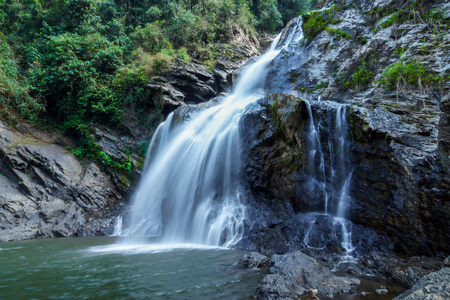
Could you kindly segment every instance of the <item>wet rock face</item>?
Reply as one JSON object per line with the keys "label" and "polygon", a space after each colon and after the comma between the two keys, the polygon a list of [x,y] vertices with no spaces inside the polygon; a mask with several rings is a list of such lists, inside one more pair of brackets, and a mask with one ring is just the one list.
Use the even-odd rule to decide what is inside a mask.
{"label": "wet rock face", "polygon": [[335,276],[331,271],[320,264],[314,259],[300,252],[296,252],[283,255],[273,255],[271,261],[270,274],[265,276],[258,288],[257,293],[259,299],[298,299],[302,296],[319,294],[329,297],[335,296],[341,293],[348,293],[353,286],[359,285],[360,281],[354,278],[347,278]]}
{"label": "wet rock face", "polygon": [[[255,129],[243,130],[253,138],[247,149],[245,171],[248,188],[257,203],[263,203],[271,212],[253,227],[255,237],[260,229],[265,237],[273,230],[281,230],[276,235],[278,241],[288,235],[279,233],[292,231],[287,224],[294,214],[324,211],[320,186],[314,189],[304,189],[305,183],[309,182],[307,167],[308,142],[305,136],[309,121],[301,100],[309,101],[315,115],[320,116],[328,109],[333,109],[336,102],[347,104],[348,138],[350,142],[352,171],[350,194],[352,199],[349,209],[349,218],[353,223],[375,232],[377,236],[386,238],[383,249],[409,255],[432,255],[440,252],[449,253],[450,223],[450,168],[449,157],[450,143],[449,74],[450,70],[449,33],[441,31],[442,40],[435,40],[429,23],[409,20],[381,26],[396,9],[408,10],[413,1],[385,1],[349,0],[338,1],[327,29],[319,33],[315,38],[288,46],[273,62],[268,74],[268,92],[274,94],[260,104],[260,111],[250,115],[243,124],[254,122]],[[407,63],[414,60],[420,61],[429,74],[443,78],[443,83],[425,88],[419,84],[397,85],[397,89],[389,89],[379,84],[387,67],[399,62]],[[372,78],[366,83],[352,84],[352,77],[363,61]],[[440,9],[447,15],[450,7],[443,1],[422,1],[421,6],[425,11]],[[247,241],[251,245],[264,245],[278,253],[282,250],[264,238],[255,243]],[[320,8],[330,6],[335,1],[320,1]],[[302,234],[298,234],[296,247],[301,249]],[[343,37],[342,32],[346,33],[351,37]],[[376,12],[384,12],[385,16]]]}
{"label": "wet rock face", "polygon": [[439,126],[439,144],[440,150],[443,156],[442,158],[448,165],[450,160],[450,92],[447,96],[443,97],[440,103],[440,108],[441,112]]}
{"label": "wet rock face", "polygon": [[89,236],[109,233],[114,222],[114,215],[121,199],[110,178],[101,171],[98,165],[92,162],[85,166],[62,146],[50,142],[56,142],[48,137],[47,141],[13,130],[3,123],[0,123],[0,190],[0,241],[8,241],[28,239],[42,237],[56,237]]}
{"label": "wet rock face", "polygon": [[350,218],[355,222],[373,228],[379,232],[383,232],[395,240],[398,251],[410,254],[430,254],[450,251],[448,244],[442,241],[450,238],[449,232],[444,229],[450,226],[449,220],[450,210],[446,204],[449,198],[449,187],[448,173],[445,169],[438,151],[438,128],[435,124],[416,119],[412,122],[404,122],[403,116],[380,109],[369,110],[364,108],[354,107],[352,115],[353,119],[352,130],[354,142],[353,147],[355,169],[352,187],[352,193],[355,200],[350,210]]}
{"label": "wet rock face", "polygon": [[[339,264],[344,250],[342,244],[342,228],[331,215],[323,215],[324,201],[321,195],[310,194],[303,188],[310,176],[307,169],[307,155],[309,150],[305,134],[309,129],[309,118],[304,100],[288,94],[275,94],[261,100],[242,120],[244,171],[248,194],[248,216],[251,221],[246,234],[236,247],[253,251],[260,251],[266,255],[281,254],[299,250],[316,259],[328,268],[360,275],[370,274],[387,278],[404,287],[410,287],[422,276],[438,269],[440,264],[431,259],[399,259],[395,254],[420,255],[431,255],[441,252],[448,252],[448,196],[448,173],[439,159],[438,140],[439,120],[409,116],[405,117],[406,111],[400,107],[380,106],[347,105],[348,139],[351,151],[352,178],[350,188],[350,202],[347,228],[352,231],[353,256],[358,259],[358,264]],[[314,117],[322,121],[322,143],[327,144],[334,127],[325,126],[331,113],[337,106],[336,102],[309,100]]]}
{"label": "wet rock face", "polygon": [[[348,136],[351,152],[352,175],[350,189],[349,219],[354,223],[376,232],[369,234],[363,230],[353,236],[355,245],[359,245],[358,253],[366,253],[375,243],[379,249],[413,255],[429,255],[450,250],[446,241],[450,237],[448,232],[450,211],[447,205],[449,188],[448,173],[439,158],[438,143],[438,125],[436,121],[411,117],[407,120],[399,107],[394,112],[384,107],[368,108],[356,105],[348,105],[347,118],[349,129]],[[325,203],[319,186],[311,190],[307,188],[312,178],[307,166],[308,142],[305,133],[308,129],[309,118],[301,99],[290,95],[276,94],[271,96],[243,120],[243,125],[246,129],[248,124],[258,124],[246,131],[245,140],[253,141],[245,146],[246,160],[245,175],[250,193],[254,196],[255,208],[261,203],[267,205],[264,218],[256,218],[253,234],[262,229],[264,238],[246,242],[256,248],[272,249],[277,253],[287,252],[294,245],[294,249],[303,249],[305,232],[292,228],[308,227],[308,221],[298,224],[291,221],[298,213],[323,212]],[[324,101],[310,101],[315,118],[322,118],[322,145],[330,143],[329,135],[333,130],[333,126],[325,126],[331,111],[335,110],[336,103]],[[325,172],[330,173],[329,157],[325,157]],[[371,236],[373,241],[361,242],[360,236]],[[389,237],[384,244],[377,235]],[[283,230],[271,235],[272,228]],[[332,240],[322,235],[324,241]],[[333,209],[331,202],[328,206]]]}

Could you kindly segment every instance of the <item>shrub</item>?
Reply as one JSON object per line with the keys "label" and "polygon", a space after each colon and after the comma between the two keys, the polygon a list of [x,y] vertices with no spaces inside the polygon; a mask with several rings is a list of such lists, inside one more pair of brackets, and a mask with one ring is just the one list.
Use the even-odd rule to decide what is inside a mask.
{"label": "shrub", "polygon": [[26,80],[21,76],[18,64],[11,48],[4,38],[0,34],[0,102],[4,107],[17,109],[21,116],[22,117],[31,121],[36,120],[41,112],[43,112],[44,108],[38,101],[30,96],[30,87]]}
{"label": "shrub", "polygon": [[351,35],[344,31],[342,31],[338,29],[331,28],[326,26],[325,28],[329,33],[337,36],[339,40],[341,38],[351,39],[352,37]]}
{"label": "shrub", "polygon": [[364,60],[363,59],[360,66],[356,68],[354,72],[347,81],[345,85],[350,88],[355,89],[359,91],[361,89],[369,83],[370,83],[373,77],[373,72],[369,70]]}
{"label": "shrub", "polygon": [[187,62],[190,62],[191,59],[188,53],[186,48],[184,47],[182,47],[177,50],[177,57]]}
{"label": "shrub", "polygon": [[133,33],[132,33],[131,37],[134,42],[135,48],[140,48],[148,52],[158,52],[163,48],[167,47],[168,42],[162,28],[165,22],[157,21],[155,22],[146,24],[145,27],[137,26]]}
{"label": "shrub", "polygon": [[318,11],[311,12],[303,16],[303,25],[302,25],[305,38],[307,39],[307,43],[309,43],[321,32],[326,29],[328,24],[334,20],[333,15],[338,6],[334,5],[330,9]]}
{"label": "shrub", "polygon": [[81,124],[93,121],[110,122],[120,120],[120,111],[114,94],[111,88],[110,83],[114,74],[123,64],[123,52],[120,47],[99,34],[95,34],[83,36],[72,33],[66,33],[42,38],[40,43],[35,47],[39,49],[40,59],[35,68],[28,70],[34,92],[47,100],[47,110],[53,119],[61,125],[63,130],[78,131],[77,121]]}
{"label": "shrub", "polygon": [[379,81],[381,85],[385,86],[389,88],[394,88],[405,87],[409,85],[418,87],[422,88],[427,86],[434,81],[434,77],[430,74],[427,71],[424,67],[419,61],[414,60],[409,63],[405,63],[404,61],[399,61],[395,63],[390,65],[384,69],[382,79]]}

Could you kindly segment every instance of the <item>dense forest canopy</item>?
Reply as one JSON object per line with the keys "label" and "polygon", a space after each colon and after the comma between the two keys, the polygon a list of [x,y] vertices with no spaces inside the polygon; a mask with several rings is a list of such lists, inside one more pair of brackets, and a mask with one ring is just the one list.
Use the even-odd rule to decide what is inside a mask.
{"label": "dense forest canopy", "polygon": [[310,9],[313,4],[310,0],[123,0],[0,0],[0,113],[4,119],[14,111],[23,118],[45,126],[56,128],[79,138],[81,147],[89,148],[88,134],[90,122],[103,122],[120,128],[127,107],[131,105],[137,110],[148,106],[148,92],[144,87],[151,77],[168,69],[176,57],[188,61],[193,54],[207,65],[213,65],[218,54],[214,44],[230,42],[233,30],[240,29],[253,36],[260,32],[275,32],[295,16]]}

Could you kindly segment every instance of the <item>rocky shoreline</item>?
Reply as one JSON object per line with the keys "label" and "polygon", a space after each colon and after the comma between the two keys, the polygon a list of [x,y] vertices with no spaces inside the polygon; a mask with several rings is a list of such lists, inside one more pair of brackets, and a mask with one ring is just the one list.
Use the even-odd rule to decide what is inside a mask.
{"label": "rocky shoreline", "polygon": [[[450,292],[450,256],[444,261],[436,261],[440,266],[438,270],[427,274],[409,285],[397,286],[393,283],[381,280],[381,277],[369,277],[363,274],[352,274],[332,271],[320,262],[298,251],[280,255],[274,254],[270,258],[256,252],[251,252],[245,255],[239,263],[240,266],[251,269],[258,268],[268,268],[268,273],[263,279],[253,296],[257,299],[322,299],[339,298],[343,294],[349,295],[354,299],[364,299],[368,296],[374,299],[447,299]],[[422,264],[430,263],[429,258],[420,258]]]}

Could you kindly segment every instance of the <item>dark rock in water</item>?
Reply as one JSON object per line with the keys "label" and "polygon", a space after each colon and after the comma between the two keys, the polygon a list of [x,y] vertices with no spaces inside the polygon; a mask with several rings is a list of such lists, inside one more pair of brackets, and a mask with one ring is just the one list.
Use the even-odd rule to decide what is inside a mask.
{"label": "dark rock in water", "polygon": [[379,288],[381,289],[376,289],[375,292],[380,295],[387,294],[388,292],[388,290],[384,287]]}
{"label": "dark rock in water", "polygon": [[[439,159],[437,131],[436,123],[418,119],[413,123],[406,122],[402,115],[395,114],[384,108],[368,108],[357,106],[351,106],[348,110],[349,134],[351,141],[352,160],[351,164],[354,168],[350,188],[352,198],[349,209],[352,222],[375,230],[379,235],[389,237],[394,246],[391,250],[402,253],[428,255],[442,251],[449,251],[449,244],[445,242],[450,233],[446,230],[450,225],[450,207],[444,204],[448,199],[450,187],[450,177],[444,161]],[[259,109],[245,117],[242,124],[245,129],[245,141],[252,141],[244,144],[245,174],[249,190],[258,202],[263,202],[269,209],[263,211],[267,218],[280,219],[273,224],[266,223],[266,227],[272,228],[282,221],[279,216],[282,211],[290,210],[279,210],[280,204],[293,210],[281,219],[286,220],[299,212],[324,210],[324,199],[320,188],[307,189],[306,183],[312,181],[307,169],[307,141],[304,132],[308,125],[308,116],[301,98],[283,94],[273,94],[266,102],[262,101]],[[336,110],[336,104],[328,101],[311,101],[311,107],[315,115],[325,124],[328,111]],[[323,144],[329,144],[331,130],[323,129]],[[325,165],[325,172],[330,173],[329,165]],[[256,124],[250,129],[250,123]]]}
{"label": "dark rock in water", "polygon": [[245,254],[241,261],[240,262],[244,267],[249,268],[258,268],[266,266],[270,265],[269,264],[270,259],[266,256],[263,255],[256,252],[252,252]]}
{"label": "dark rock in water", "polygon": [[427,275],[422,278],[409,290],[394,299],[400,300],[404,299],[406,300],[439,299],[450,299],[450,268],[444,267],[439,271],[431,273]]}
{"label": "dark rock in water", "polygon": [[283,255],[273,255],[271,261],[270,274],[265,276],[257,290],[257,297],[261,299],[297,299],[301,296],[310,293],[314,294],[318,293],[325,296],[332,297],[342,293],[347,293],[355,286],[359,285],[360,281],[354,278],[348,278],[335,276],[331,271],[320,264],[314,259],[300,252],[296,252]]}

